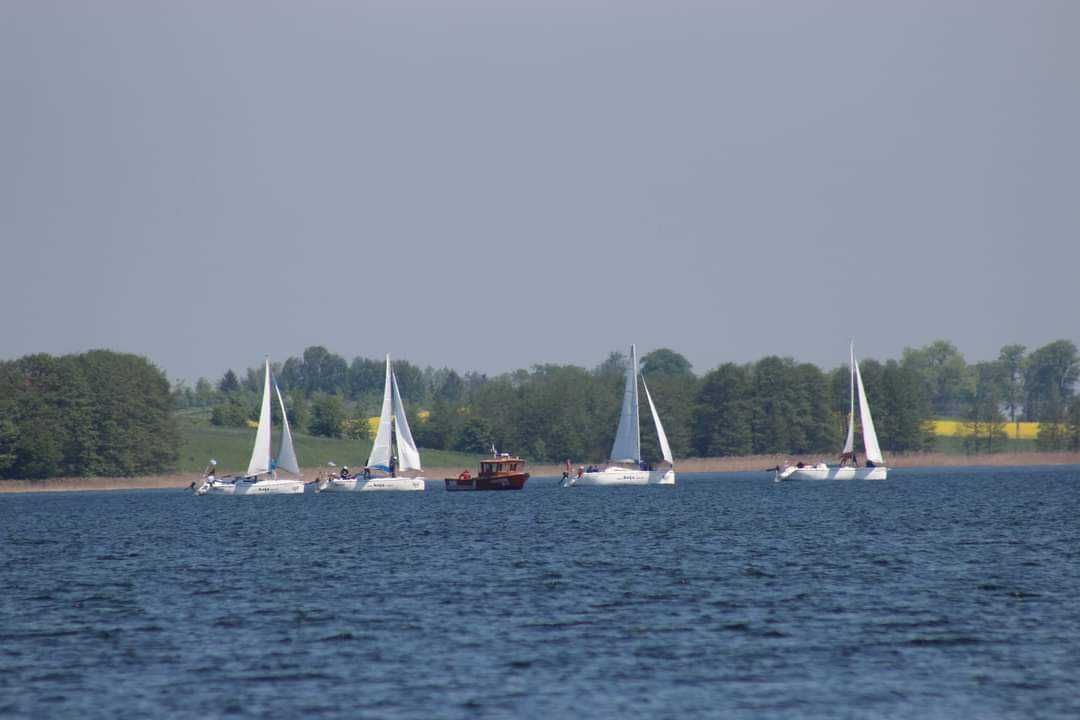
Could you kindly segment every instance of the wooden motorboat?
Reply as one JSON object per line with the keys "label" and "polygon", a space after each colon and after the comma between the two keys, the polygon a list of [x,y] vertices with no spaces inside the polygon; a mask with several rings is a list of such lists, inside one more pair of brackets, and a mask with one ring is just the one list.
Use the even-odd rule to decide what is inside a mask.
{"label": "wooden motorboat", "polygon": [[476,491],[521,490],[530,476],[525,470],[525,460],[507,453],[502,453],[481,461],[478,475],[473,476],[466,470],[457,477],[445,479],[446,491]]}

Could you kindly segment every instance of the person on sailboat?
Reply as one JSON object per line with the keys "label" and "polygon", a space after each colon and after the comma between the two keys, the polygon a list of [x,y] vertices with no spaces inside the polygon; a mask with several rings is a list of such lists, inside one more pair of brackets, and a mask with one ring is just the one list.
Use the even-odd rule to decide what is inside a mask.
{"label": "person on sailboat", "polygon": [[341,471],[340,476],[343,479],[349,479],[350,477],[349,471],[347,466],[343,466]]}
{"label": "person on sailboat", "polygon": [[396,477],[396,456],[391,456],[389,463],[389,470],[391,477]]}

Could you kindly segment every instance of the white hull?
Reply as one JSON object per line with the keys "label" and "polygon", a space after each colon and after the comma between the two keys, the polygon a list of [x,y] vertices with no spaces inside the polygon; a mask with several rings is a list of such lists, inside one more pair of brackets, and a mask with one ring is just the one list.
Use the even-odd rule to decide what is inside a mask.
{"label": "white hull", "polygon": [[427,488],[424,478],[386,477],[388,478],[371,478],[367,480],[360,478],[333,478],[319,486],[319,492],[390,491],[423,491]]}
{"label": "white hull", "polygon": [[584,473],[581,477],[571,478],[567,485],[599,486],[642,485],[655,484],[662,485],[675,485],[675,473],[673,469],[648,471],[622,468],[618,467],[610,467],[601,471]]}
{"label": "white hull", "polygon": [[780,482],[790,480],[883,480],[887,479],[888,468],[884,466],[868,467],[831,467],[820,464],[819,465],[800,468],[792,466],[776,473],[775,481]]}
{"label": "white hull", "polygon": [[234,495],[236,486],[234,481],[206,480],[196,491],[197,495],[215,494],[216,495]]}
{"label": "white hull", "polygon": [[266,479],[253,482],[242,481],[217,481],[205,484],[198,490],[198,494],[225,495],[255,495],[278,494],[302,494],[305,486],[301,480],[279,479]]}

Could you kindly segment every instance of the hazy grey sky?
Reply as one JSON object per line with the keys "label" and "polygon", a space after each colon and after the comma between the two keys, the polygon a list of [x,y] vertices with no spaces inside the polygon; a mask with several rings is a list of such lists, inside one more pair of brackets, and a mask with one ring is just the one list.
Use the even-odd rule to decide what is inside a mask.
{"label": "hazy grey sky", "polygon": [[194,2],[0,2],[0,210],[0,357],[104,347],[146,354],[174,377],[212,376],[322,344],[347,357],[391,353],[418,363],[494,372],[545,362],[596,364],[612,349],[670,347],[686,354],[698,371],[775,352],[829,366],[843,363],[851,334],[862,356],[897,357],[903,347],[948,337],[971,359],[991,359],[1002,344],[1080,337],[1080,2],[979,1],[630,3]]}

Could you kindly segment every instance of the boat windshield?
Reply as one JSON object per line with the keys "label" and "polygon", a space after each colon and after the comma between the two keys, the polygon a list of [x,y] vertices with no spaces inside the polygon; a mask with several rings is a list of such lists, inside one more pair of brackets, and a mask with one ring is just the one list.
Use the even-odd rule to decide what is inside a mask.
{"label": "boat windshield", "polygon": [[480,469],[481,475],[488,475],[500,473],[518,471],[520,462],[483,462]]}

